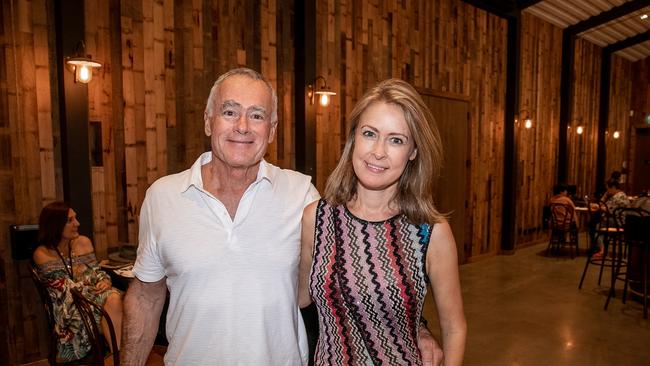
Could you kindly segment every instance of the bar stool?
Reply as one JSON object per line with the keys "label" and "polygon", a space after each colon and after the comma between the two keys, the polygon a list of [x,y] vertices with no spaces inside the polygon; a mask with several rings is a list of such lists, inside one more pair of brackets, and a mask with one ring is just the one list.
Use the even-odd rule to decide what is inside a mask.
{"label": "bar stool", "polygon": [[[617,220],[604,203],[598,202],[598,208],[597,212],[600,212],[600,219],[596,233],[596,238],[603,237],[604,250],[603,255],[595,258],[593,253],[589,253],[581,278],[578,288],[581,289],[585,276],[590,265],[599,265],[599,270],[598,285],[601,285],[603,271],[605,267],[613,268],[615,262],[613,258],[609,257],[610,247],[616,244],[616,240],[623,230],[616,224]],[[590,216],[592,213],[590,204],[589,209]]]}
{"label": "bar stool", "polygon": [[[643,317],[647,320],[648,294],[648,261],[650,261],[650,231],[646,228],[650,227],[650,212],[644,210],[639,208],[626,208],[617,210],[617,216],[621,222],[624,222],[623,229],[624,231],[622,237],[618,239],[622,244],[624,250],[620,251],[618,262],[613,271],[610,288],[604,309],[607,310],[611,298],[615,296],[615,284],[618,279],[624,282],[624,288],[621,302],[625,303],[629,285],[630,292],[642,297],[643,305]],[[623,261],[624,255],[626,251],[625,260],[626,266]],[[640,288],[633,288],[638,284]],[[620,271],[625,268],[624,272]]]}

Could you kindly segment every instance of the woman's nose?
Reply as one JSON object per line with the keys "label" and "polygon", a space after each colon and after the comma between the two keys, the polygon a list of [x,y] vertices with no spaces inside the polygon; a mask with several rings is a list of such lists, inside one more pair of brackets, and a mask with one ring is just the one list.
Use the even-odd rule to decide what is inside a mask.
{"label": "woman's nose", "polygon": [[384,145],[381,141],[376,141],[373,147],[373,155],[376,157],[374,158],[380,159],[384,158],[386,155]]}

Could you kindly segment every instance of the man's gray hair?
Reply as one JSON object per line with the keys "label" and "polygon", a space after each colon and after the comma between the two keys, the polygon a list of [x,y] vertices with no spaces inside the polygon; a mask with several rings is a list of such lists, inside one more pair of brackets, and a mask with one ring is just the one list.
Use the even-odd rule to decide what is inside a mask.
{"label": "man's gray hair", "polygon": [[205,113],[205,118],[212,118],[215,114],[215,105],[217,98],[219,87],[222,82],[231,76],[240,75],[246,76],[254,80],[263,81],[266,85],[271,93],[272,103],[271,124],[274,124],[278,122],[277,111],[278,99],[277,94],[270,82],[263,77],[259,72],[248,68],[235,68],[237,69],[232,69],[223,74],[217,79],[212,87],[206,104]]}

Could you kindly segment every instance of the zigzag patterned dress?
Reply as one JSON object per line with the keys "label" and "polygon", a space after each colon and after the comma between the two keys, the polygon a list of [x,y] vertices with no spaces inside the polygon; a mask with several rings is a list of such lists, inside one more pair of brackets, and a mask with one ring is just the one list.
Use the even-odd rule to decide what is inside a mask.
{"label": "zigzag patterned dress", "polygon": [[405,216],[398,215],[382,222],[369,222],[356,217],[343,205],[333,206],[320,199],[316,214],[316,226],[312,268],[310,275],[310,292],[318,311],[320,332],[315,355],[315,365],[422,365],[417,345],[417,334],[428,282],[425,271],[425,257],[431,231],[431,225],[414,225],[408,222]]}

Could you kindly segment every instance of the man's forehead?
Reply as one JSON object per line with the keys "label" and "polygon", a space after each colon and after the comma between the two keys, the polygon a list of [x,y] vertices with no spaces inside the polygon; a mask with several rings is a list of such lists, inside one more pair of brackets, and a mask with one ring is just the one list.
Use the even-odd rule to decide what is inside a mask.
{"label": "man's forehead", "polygon": [[219,87],[219,96],[221,101],[228,100],[232,100],[241,103],[241,100],[255,100],[267,102],[270,102],[271,96],[271,92],[265,82],[261,80],[256,80],[244,75],[234,75],[224,80]]}

